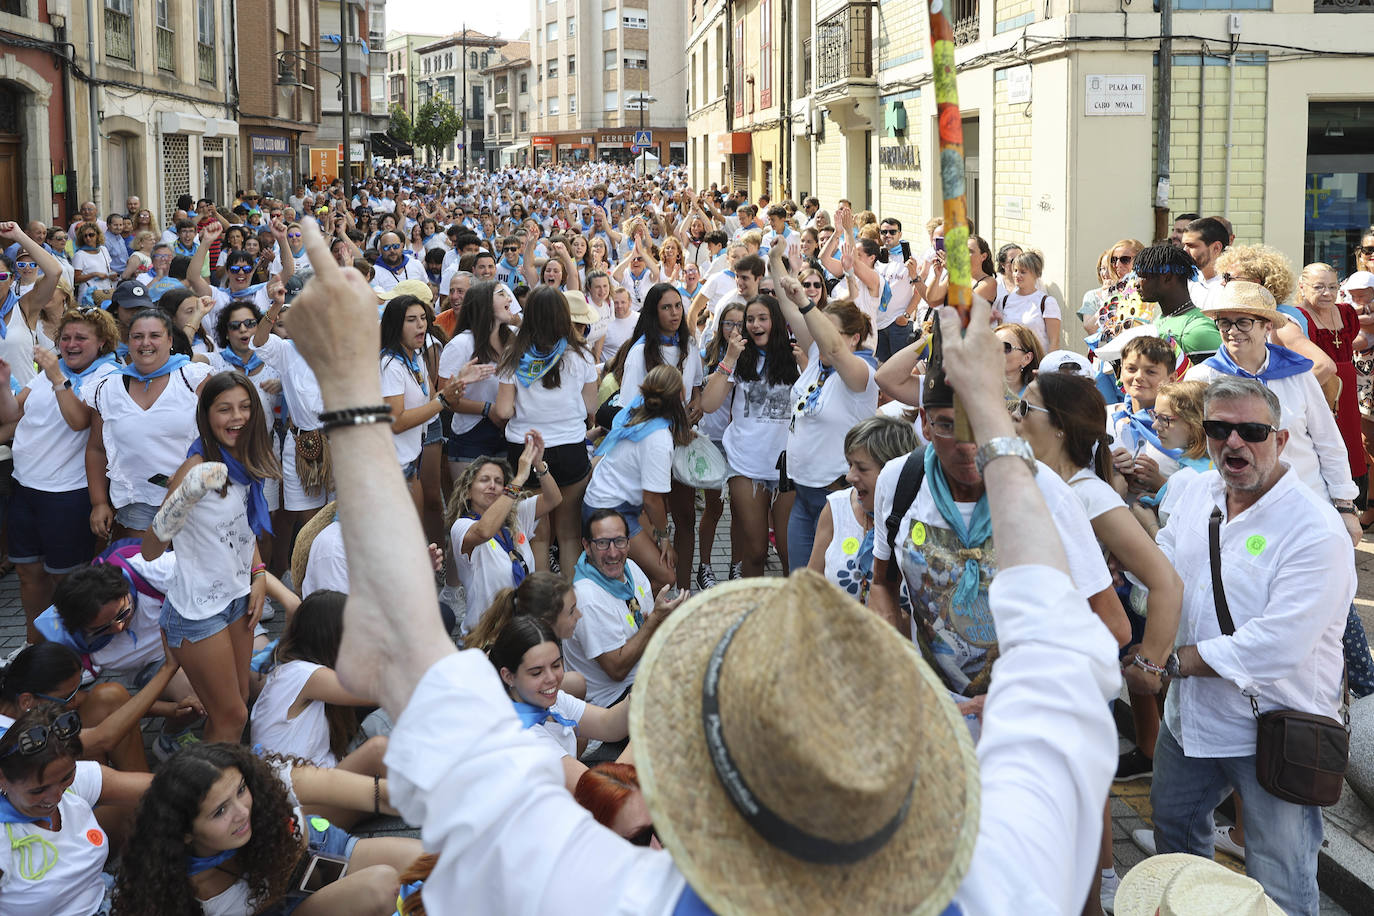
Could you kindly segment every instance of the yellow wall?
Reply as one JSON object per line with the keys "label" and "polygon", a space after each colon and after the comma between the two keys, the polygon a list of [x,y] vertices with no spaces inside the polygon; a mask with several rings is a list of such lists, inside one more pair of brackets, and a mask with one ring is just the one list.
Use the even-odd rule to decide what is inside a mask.
{"label": "yellow wall", "polygon": [[[1023,103],[1014,105],[1007,103],[1007,80],[994,77],[994,115],[991,136],[983,131],[984,143],[991,140],[994,168],[993,172],[994,222],[990,239],[997,239],[997,245],[1014,239],[1026,245],[1031,232],[1032,119],[1025,111],[1030,107]],[[1016,202],[1020,205],[1021,217],[1007,216],[1009,208],[1014,214]]]}
{"label": "yellow wall", "polygon": [[833,213],[838,199],[848,196],[843,170],[843,154],[844,136],[838,125],[826,115],[824,142],[816,142],[816,188],[815,193],[823,208]]}

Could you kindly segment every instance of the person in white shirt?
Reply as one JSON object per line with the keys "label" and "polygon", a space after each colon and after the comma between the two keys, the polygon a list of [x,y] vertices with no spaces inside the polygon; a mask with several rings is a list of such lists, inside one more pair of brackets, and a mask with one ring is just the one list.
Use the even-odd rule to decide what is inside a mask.
{"label": "person in white shirt", "polygon": [[1182,246],[1192,258],[1198,269],[1199,277],[1189,281],[1189,295],[1192,303],[1204,311],[1223,284],[1223,277],[1216,265],[1216,260],[1229,245],[1230,234],[1225,225],[1216,218],[1205,217],[1189,222],[1182,233]]}
{"label": "person in white shirt", "polygon": [[[433,576],[417,553],[423,539],[417,517],[386,510],[405,495],[399,472],[378,473],[392,449],[386,432],[361,425],[337,431],[340,507],[351,552],[358,556],[339,666],[346,684],[375,696],[398,718],[388,753],[389,786],[408,819],[421,824],[438,861],[425,886],[427,899],[476,901],[492,912],[520,912],[553,894],[575,916],[618,910],[667,914],[680,902],[701,911],[765,911],[787,893],[798,912],[841,909],[826,891],[834,882],[803,880],[820,869],[854,870],[857,866],[800,865],[797,880],[769,881],[752,870],[759,861],[790,862],[748,828],[729,840],[728,857],[716,828],[733,814],[699,818],[716,836],[683,825],[654,774],[682,773],[701,802],[703,779],[715,785],[705,751],[681,757],[661,743],[674,737],[704,741],[700,720],[667,719],[651,703],[684,698],[700,707],[705,658],[697,654],[685,681],[664,663],[650,690],[649,669],[632,699],[632,730],[648,803],[669,855],[633,847],[598,824],[568,796],[550,756],[523,732],[490,662],[479,652],[456,653],[435,622]],[[985,475],[1004,571],[990,601],[1004,640],[975,772],[970,748],[944,699],[930,693],[926,720],[942,722],[942,735],[925,743],[950,742],[968,778],[979,780],[982,815],[972,814],[958,851],[935,855],[937,872],[911,868],[912,855],[878,861],[886,877],[873,885],[883,895],[906,889],[890,909],[943,908],[952,900],[966,916],[1078,910],[1086,894],[1116,749],[1106,702],[1120,687],[1114,645],[1068,581],[1062,547],[1028,465],[1004,449],[1013,429],[1001,395],[1000,345],[990,331],[988,307],[975,303],[968,337],[960,340],[954,318],[948,318],[952,369],[976,439],[989,447]],[[330,265],[321,241],[310,239],[319,272],[298,305],[313,319],[301,340],[333,408],[361,406],[379,398],[376,380],[359,374],[347,355],[369,350],[369,303],[358,282]],[[773,658],[769,670],[802,674],[827,699],[871,672],[875,646],[925,692],[922,669],[857,606],[832,605],[855,640],[838,670]],[[721,599],[728,588],[762,609],[803,610],[806,595],[745,583],[713,590],[680,619],[685,629],[663,644],[709,654],[744,609]],[[823,752],[845,772],[873,749],[853,744],[878,729],[884,741],[901,731],[887,706],[878,722],[822,701],[812,708],[836,737]],[[795,776],[814,771],[787,766],[774,771],[794,779],[777,803],[791,813],[829,800],[845,811],[844,834],[854,836],[843,787]],[[697,871],[690,890],[673,857],[739,863],[750,870],[746,882]],[[761,693],[787,700],[763,722],[794,719],[798,695],[782,686]],[[766,726],[754,732],[790,752],[814,727],[786,734]],[[916,764],[911,760],[890,807],[879,811],[875,830],[901,808]],[[562,851],[556,863],[538,864],[552,842]],[[822,625],[835,614],[808,615]],[[623,535],[618,514],[606,519]]]}
{"label": "person in white shirt", "polygon": [[[1302,484],[1281,457],[1288,440],[1276,394],[1256,380],[1230,377],[1213,380],[1204,398],[1208,448],[1216,468],[1191,481],[1157,541],[1184,582],[1184,602],[1176,649],[1166,666],[1172,679],[1155,756],[1151,794],[1157,851],[1210,855],[1214,840],[1213,809],[1233,787],[1245,804],[1247,870],[1286,913],[1313,916],[1318,913],[1317,857],[1322,841],[1322,810],[1278,799],[1256,779],[1257,707],[1260,714],[1276,709],[1290,709],[1335,719],[1341,704],[1342,637],[1347,610],[1355,592],[1354,555],[1337,513],[1323,498]],[[1219,576],[1233,627],[1223,629],[1213,587],[1213,549],[1219,550]]]}
{"label": "person in white shirt", "polygon": [[800,268],[800,233],[787,225],[787,209],[779,204],[768,207],[767,216],[770,228],[763,236],[759,254],[766,259],[772,247],[781,247],[790,264],[794,270]]}
{"label": "person in white shirt", "polygon": [[1043,257],[1036,251],[1024,251],[1014,257],[1011,273],[1014,288],[1000,297],[995,304],[1003,322],[1020,324],[1029,328],[1036,334],[1046,352],[1058,348],[1062,321],[1060,307],[1056,299],[1041,289],[1040,282],[1044,267]]}
{"label": "person in white shirt", "polygon": [[379,255],[374,264],[375,271],[372,281],[373,288],[380,292],[386,292],[404,280],[417,280],[423,283],[428,283],[428,277],[422,260],[410,257],[405,245],[403,236],[395,230],[390,230],[381,234],[377,241]]}

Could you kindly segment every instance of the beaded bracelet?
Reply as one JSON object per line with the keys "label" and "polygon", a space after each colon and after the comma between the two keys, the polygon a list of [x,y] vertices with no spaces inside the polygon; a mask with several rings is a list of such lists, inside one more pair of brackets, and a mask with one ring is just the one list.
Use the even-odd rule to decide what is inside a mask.
{"label": "beaded bracelet", "polygon": [[1146,660],[1141,656],[1137,654],[1134,658],[1133,664],[1138,667],[1150,673],[1163,676],[1166,672],[1166,668],[1156,665]]}
{"label": "beaded bracelet", "polygon": [[523,494],[521,488],[508,484],[504,486],[503,494],[513,500],[519,500]]}
{"label": "beaded bracelet", "polygon": [[391,408],[385,405],[345,408],[325,412],[320,415],[322,427],[327,433],[337,428],[361,425],[371,423],[391,422],[393,418]]}

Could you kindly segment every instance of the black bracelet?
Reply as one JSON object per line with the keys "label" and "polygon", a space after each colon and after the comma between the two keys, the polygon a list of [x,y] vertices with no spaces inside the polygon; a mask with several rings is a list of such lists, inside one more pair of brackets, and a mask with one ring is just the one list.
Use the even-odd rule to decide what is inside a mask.
{"label": "black bracelet", "polygon": [[380,779],[379,775],[374,775],[374,815],[380,815]]}
{"label": "black bracelet", "polygon": [[813,302],[808,302],[808,304],[804,306],[799,309],[800,314],[804,316],[810,311],[815,308],[816,308],[816,304]]}
{"label": "black bracelet", "polygon": [[370,423],[391,422],[393,418],[391,408],[385,405],[345,408],[325,412],[320,415],[322,428],[327,432],[337,428],[361,425]]}

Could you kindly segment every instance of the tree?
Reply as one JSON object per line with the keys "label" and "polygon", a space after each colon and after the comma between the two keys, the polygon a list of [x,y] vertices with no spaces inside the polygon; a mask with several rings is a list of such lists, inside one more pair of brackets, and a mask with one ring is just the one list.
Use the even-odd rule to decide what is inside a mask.
{"label": "tree", "polygon": [[409,116],[404,107],[398,104],[392,104],[390,111],[390,124],[387,133],[394,138],[406,143],[411,143],[413,134],[413,126]]}
{"label": "tree", "polygon": [[461,119],[451,103],[439,96],[433,96],[423,104],[417,113],[412,130],[412,143],[430,151],[430,159],[437,158],[439,150],[448,146],[457,135],[461,127]]}

